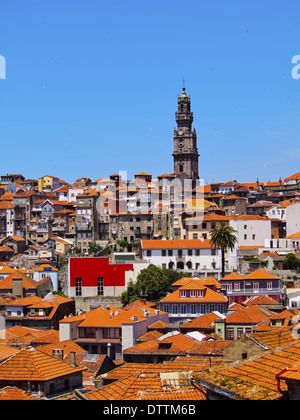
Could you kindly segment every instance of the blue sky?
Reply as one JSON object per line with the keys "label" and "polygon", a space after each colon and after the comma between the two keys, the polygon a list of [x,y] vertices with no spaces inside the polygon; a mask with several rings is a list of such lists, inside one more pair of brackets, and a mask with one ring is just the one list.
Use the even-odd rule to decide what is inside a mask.
{"label": "blue sky", "polygon": [[274,181],[300,171],[300,81],[292,78],[292,57],[300,54],[299,1],[216,0],[212,1],[196,0],[125,1],[79,0],[11,0],[1,6],[0,25],[0,53],[6,60],[6,79],[0,79],[0,107],[1,173],[21,173],[27,178],[37,178],[47,174],[56,176],[73,183],[77,177],[88,176],[93,180],[126,170],[129,178],[141,171],[152,173],[154,178],[161,174],[173,172],[173,132],[178,99],[184,78],[187,92],[191,97],[200,156],[200,176],[205,183],[220,182],[236,179],[241,182]]}

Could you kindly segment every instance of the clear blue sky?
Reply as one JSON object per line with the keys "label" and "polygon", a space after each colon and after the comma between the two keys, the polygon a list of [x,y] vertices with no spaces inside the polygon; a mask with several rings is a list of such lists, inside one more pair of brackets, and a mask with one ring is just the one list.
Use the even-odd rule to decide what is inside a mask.
{"label": "clear blue sky", "polygon": [[77,177],[88,176],[94,180],[127,169],[129,178],[139,171],[151,172],[155,178],[160,174],[173,172],[173,130],[175,126],[175,112],[184,77],[187,92],[191,97],[200,155],[200,175],[206,183],[236,179],[241,182],[274,181],[300,171],[300,81],[292,78],[292,56],[300,54],[299,0],[250,0],[191,0],[113,1],[91,0],[9,0],[0,7],[0,54],[6,59],[6,80],[0,80],[0,123],[1,157],[0,173],[21,173],[27,178],[37,178],[47,174],[73,182]]}

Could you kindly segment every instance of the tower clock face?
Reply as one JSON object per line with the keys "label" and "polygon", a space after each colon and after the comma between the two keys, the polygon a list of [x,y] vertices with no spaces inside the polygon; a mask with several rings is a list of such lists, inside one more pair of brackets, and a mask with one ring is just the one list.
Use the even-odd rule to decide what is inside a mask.
{"label": "tower clock face", "polygon": [[180,136],[184,133],[183,132],[182,130],[179,130],[178,133]]}

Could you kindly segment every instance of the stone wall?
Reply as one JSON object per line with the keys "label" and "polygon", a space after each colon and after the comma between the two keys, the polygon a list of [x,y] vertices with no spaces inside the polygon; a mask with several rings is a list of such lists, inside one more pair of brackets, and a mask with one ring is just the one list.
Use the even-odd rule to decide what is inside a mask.
{"label": "stone wall", "polygon": [[264,349],[256,343],[245,336],[242,336],[240,339],[236,340],[224,347],[223,352],[223,358],[224,362],[233,362],[238,361],[255,356],[262,353]]}
{"label": "stone wall", "polygon": [[77,315],[80,311],[87,312],[99,306],[112,306],[120,308],[122,308],[122,303],[120,298],[111,296],[106,297],[102,297],[96,296],[94,297],[76,297],[75,300],[75,307],[76,313]]}

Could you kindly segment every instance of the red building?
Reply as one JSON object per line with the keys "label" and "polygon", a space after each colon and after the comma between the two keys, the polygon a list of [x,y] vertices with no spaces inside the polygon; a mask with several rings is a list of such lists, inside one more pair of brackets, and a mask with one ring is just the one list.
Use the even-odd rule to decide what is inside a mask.
{"label": "red building", "polygon": [[118,297],[126,288],[128,282],[133,275],[133,264],[118,264],[110,263],[109,258],[101,258],[69,258],[69,297],[76,297],[80,296],[84,297],[103,296]]}

